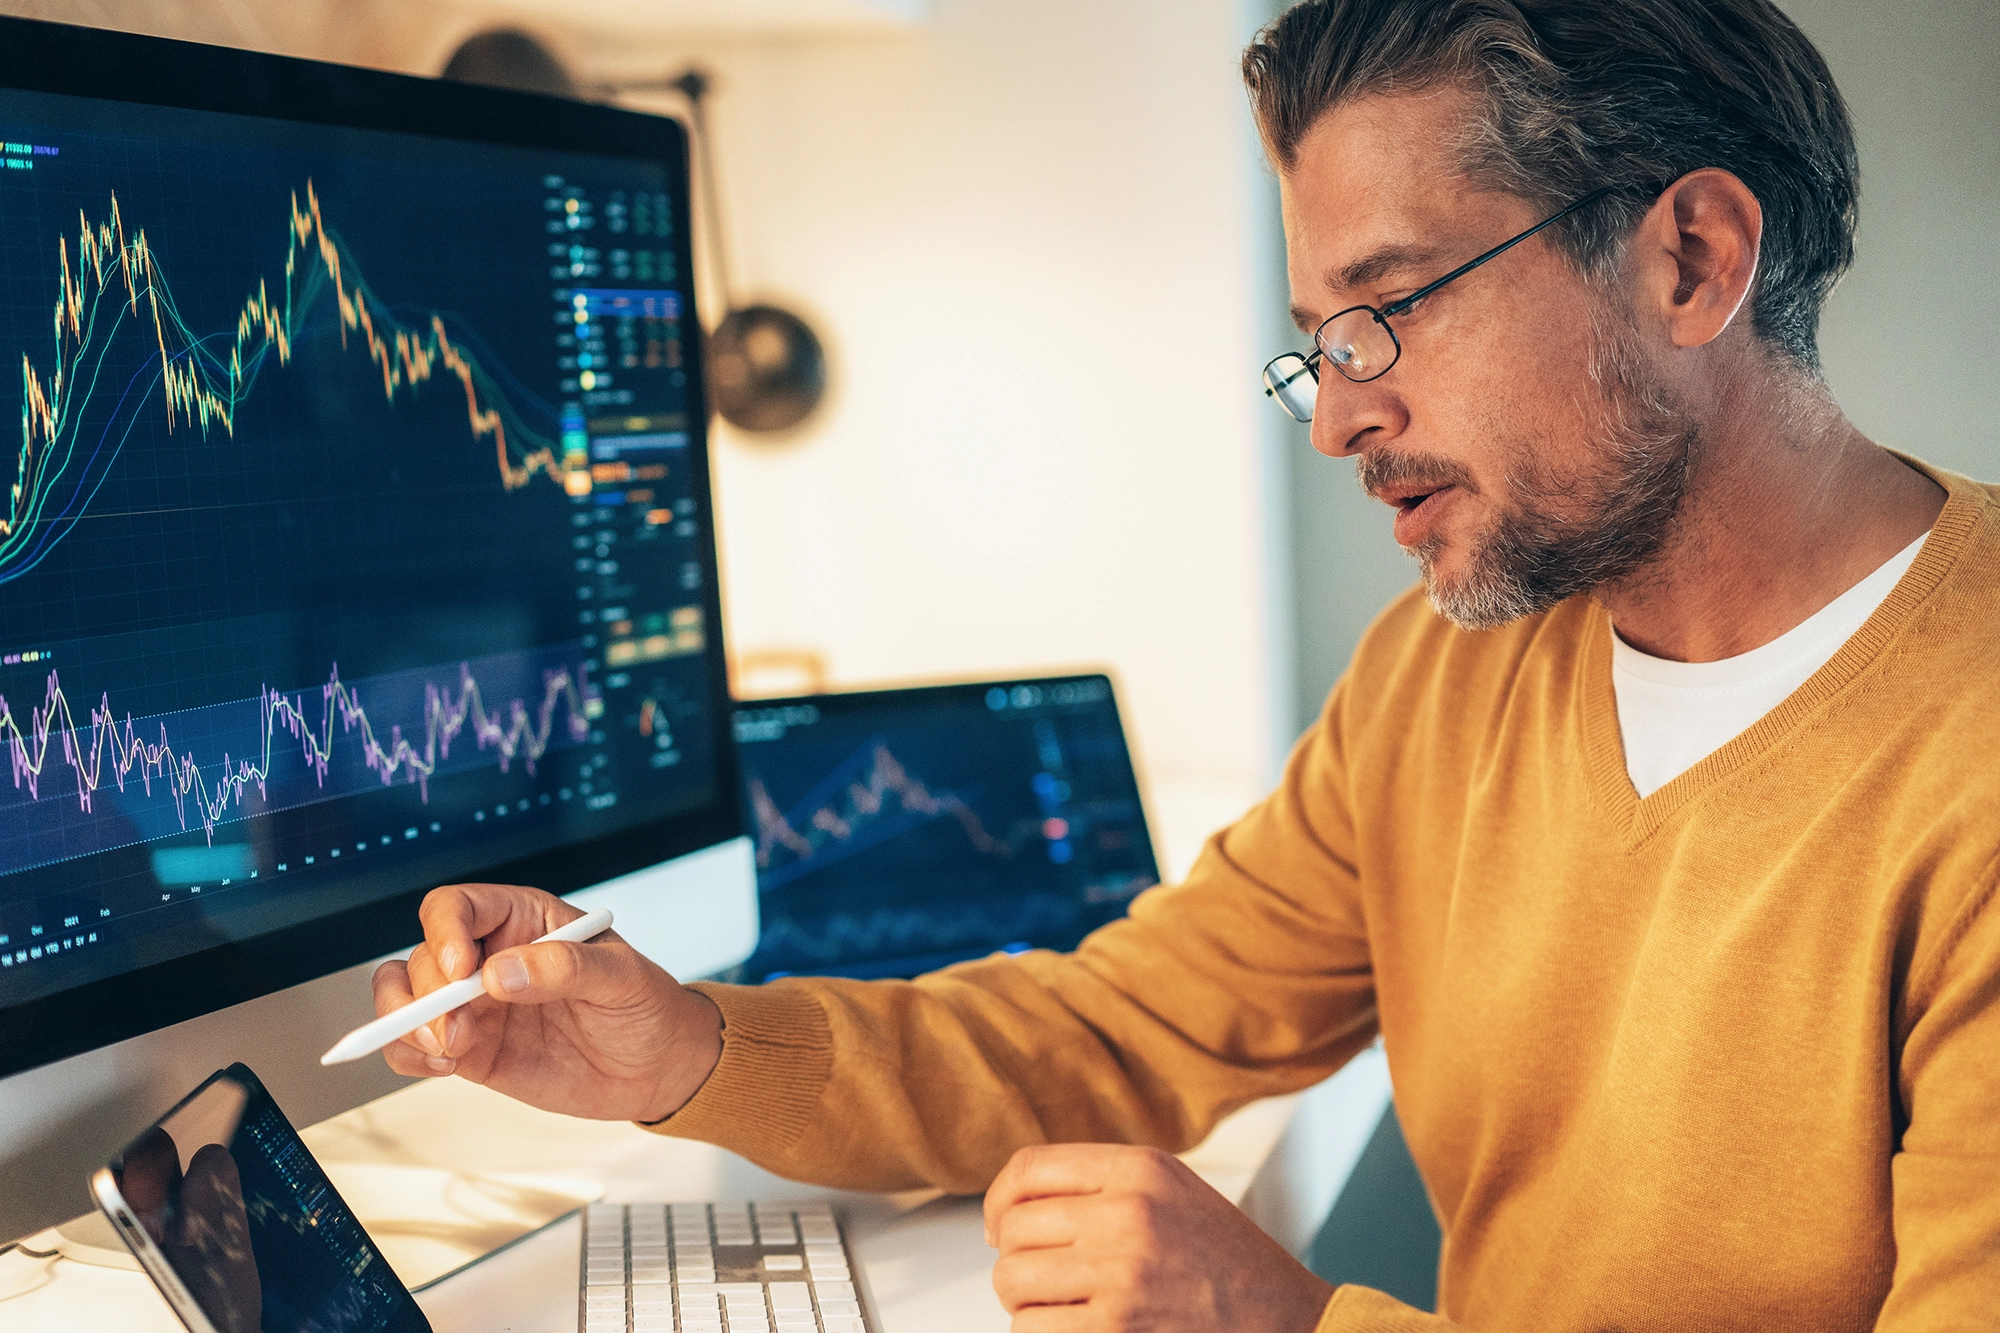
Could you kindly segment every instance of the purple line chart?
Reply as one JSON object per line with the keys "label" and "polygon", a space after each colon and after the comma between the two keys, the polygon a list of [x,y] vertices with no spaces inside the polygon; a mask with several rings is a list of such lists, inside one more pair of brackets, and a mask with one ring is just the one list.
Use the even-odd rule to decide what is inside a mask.
{"label": "purple line chart", "polygon": [[57,671],[48,672],[44,699],[24,710],[0,695],[0,741],[6,748],[11,782],[0,793],[0,874],[200,829],[212,840],[221,824],[401,784],[415,787],[427,802],[432,779],[487,767],[532,778],[547,753],[586,743],[601,702],[582,647],[569,643],[346,681],[335,664],[323,684],[298,690],[263,689],[256,697],[146,717],[120,716],[108,693],[91,704],[71,697]]}

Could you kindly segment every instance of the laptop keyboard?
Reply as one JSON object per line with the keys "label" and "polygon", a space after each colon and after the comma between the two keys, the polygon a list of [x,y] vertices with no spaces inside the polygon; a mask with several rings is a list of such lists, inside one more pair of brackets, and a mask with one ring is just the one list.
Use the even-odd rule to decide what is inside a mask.
{"label": "laptop keyboard", "polygon": [[862,1311],[844,1239],[828,1205],[814,1202],[756,1203],[593,1203],[584,1210],[579,1321],[580,1333],[872,1333]]}

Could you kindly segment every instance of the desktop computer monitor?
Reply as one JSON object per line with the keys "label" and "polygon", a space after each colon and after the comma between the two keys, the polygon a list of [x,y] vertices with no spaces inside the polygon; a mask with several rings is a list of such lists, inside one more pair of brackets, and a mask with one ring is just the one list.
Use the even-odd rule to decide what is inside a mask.
{"label": "desktop computer monitor", "polygon": [[0,338],[19,441],[0,456],[0,921],[0,1240],[84,1211],[89,1169],[217,1065],[246,1059],[296,1115],[317,1119],[395,1084],[376,1060],[344,1078],[315,1064],[329,1040],[369,1016],[368,963],[416,942],[418,902],[434,884],[477,879],[532,883],[615,907],[625,935],[682,976],[715,971],[747,957],[757,937],[754,873],[741,822],[724,668],[689,241],[686,139],[673,121],[556,99],[19,20],[0,20]]}

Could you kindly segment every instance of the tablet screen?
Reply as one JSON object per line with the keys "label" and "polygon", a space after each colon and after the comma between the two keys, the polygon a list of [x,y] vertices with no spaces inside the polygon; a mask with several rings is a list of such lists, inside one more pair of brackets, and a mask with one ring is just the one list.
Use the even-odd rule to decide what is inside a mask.
{"label": "tablet screen", "polygon": [[111,1169],[124,1201],[217,1333],[426,1333],[429,1323],[280,1110],[246,1067],[221,1071],[128,1147]]}

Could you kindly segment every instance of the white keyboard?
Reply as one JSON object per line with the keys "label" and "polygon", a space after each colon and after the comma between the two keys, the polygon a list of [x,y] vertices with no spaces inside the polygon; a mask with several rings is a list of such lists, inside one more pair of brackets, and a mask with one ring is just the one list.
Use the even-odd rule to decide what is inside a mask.
{"label": "white keyboard", "polygon": [[581,1333],[870,1333],[842,1235],[828,1205],[814,1202],[754,1203],[590,1204],[584,1211],[579,1322]]}

